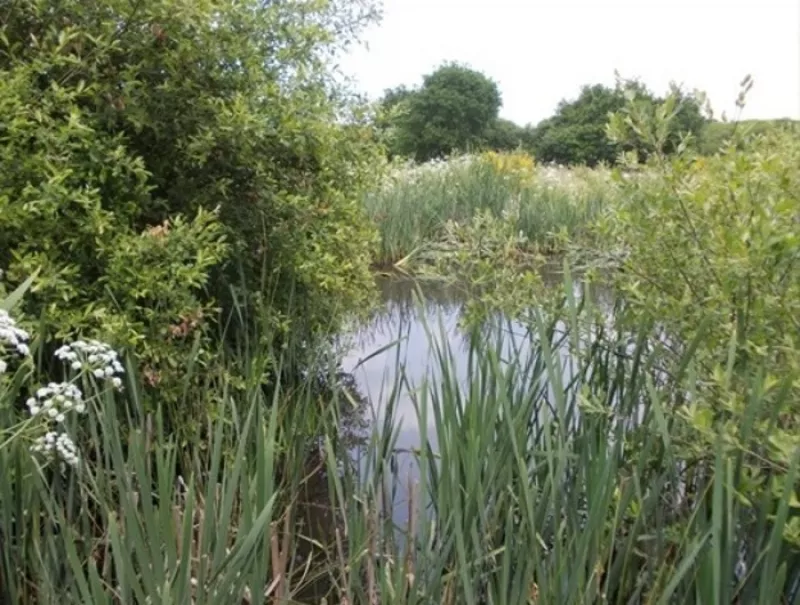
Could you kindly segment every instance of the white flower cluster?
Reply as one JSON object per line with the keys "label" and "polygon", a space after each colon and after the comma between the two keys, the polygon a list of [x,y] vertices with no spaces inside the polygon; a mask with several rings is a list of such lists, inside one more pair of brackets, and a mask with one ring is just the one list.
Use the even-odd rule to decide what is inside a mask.
{"label": "white flower cluster", "polygon": [[[27,343],[29,339],[29,334],[24,330],[17,327],[16,322],[5,309],[0,309],[0,353],[7,351],[13,352],[21,356],[28,356],[30,352]],[[0,376],[7,370],[7,362],[0,358]]]}
{"label": "white flower cluster", "polygon": [[30,450],[42,454],[48,457],[52,457],[54,453],[67,464],[71,466],[76,466],[79,461],[77,447],[68,435],[64,433],[58,433],[54,431],[49,431],[44,436],[37,438]]}
{"label": "white flower cluster", "polygon": [[61,347],[55,352],[56,357],[70,364],[73,370],[87,369],[98,379],[110,380],[115,388],[121,388],[122,382],[120,375],[124,373],[124,369],[118,358],[118,354],[107,344],[94,340],[85,341],[80,340]]}
{"label": "white flower cluster", "polygon": [[49,383],[46,387],[42,387],[36,392],[36,396],[28,399],[27,405],[32,417],[43,413],[50,419],[59,423],[63,422],[67,413],[73,411],[79,414],[85,412],[86,408],[81,391],[78,387],[70,383]]}
{"label": "white flower cluster", "polygon": [[[81,414],[87,410],[82,393],[78,387],[71,383],[50,383],[46,386],[38,389],[34,397],[29,398],[26,403],[32,417],[41,417],[48,423],[54,422],[59,424],[64,422],[69,412]],[[64,432],[49,430],[44,436],[37,438],[31,448],[31,452],[43,454],[49,459],[56,455],[65,463],[71,466],[76,466],[79,460],[77,448],[71,438]]]}
{"label": "white flower cluster", "polygon": [[476,155],[466,154],[444,158],[434,159],[424,163],[418,164],[412,161],[400,162],[393,162],[389,167],[384,175],[383,188],[385,192],[399,185],[406,186],[413,185],[420,181],[430,177],[443,177],[454,171],[468,168],[479,159]]}
{"label": "white flower cluster", "polygon": [[[28,399],[27,405],[32,417],[42,416],[46,422],[64,423],[67,413],[72,412],[80,414],[86,412],[86,406],[80,389],[72,383],[50,383],[46,386],[41,388],[36,392],[36,396]],[[44,436],[37,438],[31,448],[31,452],[43,454],[50,459],[55,455],[72,467],[78,464],[79,458],[76,445],[66,433],[50,430]]]}

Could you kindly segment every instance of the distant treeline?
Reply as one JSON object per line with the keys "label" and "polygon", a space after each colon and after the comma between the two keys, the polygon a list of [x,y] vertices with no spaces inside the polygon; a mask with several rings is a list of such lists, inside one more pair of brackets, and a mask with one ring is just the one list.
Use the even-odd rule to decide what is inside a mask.
{"label": "distant treeline", "polygon": [[[482,73],[455,63],[447,63],[425,77],[418,88],[397,87],[386,91],[379,104],[377,125],[389,154],[424,161],[458,152],[489,149],[500,151],[520,148],[531,153],[541,162],[574,165],[614,164],[623,148],[607,139],[606,130],[609,114],[619,111],[629,98],[635,98],[644,112],[651,112],[655,121],[658,108],[669,95],[676,99],[665,149],[674,149],[684,134],[692,134],[691,143],[702,154],[715,153],[737,128],[756,133],[797,123],[791,120],[760,120],[724,122],[708,118],[700,95],[687,92],[673,83],[664,96],[656,95],[639,81],[619,81],[614,87],[601,84],[584,85],[576,99],[562,99],[552,116],[536,124],[521,125],[499,117],[502,97],[497,84]],[[649,150],[645,144],[639,142],[631,145],[645,158]]]}

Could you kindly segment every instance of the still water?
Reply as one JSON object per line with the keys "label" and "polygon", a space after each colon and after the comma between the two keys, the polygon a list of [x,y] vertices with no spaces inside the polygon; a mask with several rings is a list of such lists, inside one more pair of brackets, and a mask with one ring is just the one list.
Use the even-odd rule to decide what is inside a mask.
{"label": "still water", "polygon": [[[371,321],[349,334],[347,353],[342,362],[342,370],[354,376],[356,389],[367,402],[367,414],[372,427],[381,428],[392,388],[402,376],[405,385],[394,395],[395,406],[394,417],[397,433],[394,475],[400,488],[394,503],[393,519],[402,527],[407,513],[405,485],[419,477],[419,470],[412,451],[419,448],[424,434],[434,453],[437,448],[433,414],[427,413],[427,426],[422,426],[414,402],[413,391],[426,381],[436,383],[439,367],[437,352],[447,351],[451,357],[454,372],[461,385],[469,378],[469,339],[460,322],[465,305],[462,290],[437,282],[384,278],[379,281],[383,304],[382,309]],[[487,327],[486,339],[495,338],[502,331],[504,359],[525,354],[526,327],[498,315]],[[555,271],[542,275],[550,287],[563,287],[563,277]],[[564,368],[568,367],[568,352],[562,349],[559,353]],[[593,298],[602,305],[607,293],[598,291]],[[574,294],[581,296],[581,285],[576,283]]]}

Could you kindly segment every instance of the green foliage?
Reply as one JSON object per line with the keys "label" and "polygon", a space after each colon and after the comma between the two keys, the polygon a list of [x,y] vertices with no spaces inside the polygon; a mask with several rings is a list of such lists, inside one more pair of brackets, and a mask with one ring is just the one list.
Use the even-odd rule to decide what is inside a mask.
{"label": "green foliage", "polygon": [[652,155],[672,155],[689,148],[695,149],[707,121],[702,113],[703,95],[699,93],[689,96],[680,88],[672,84],[668,96],[664,99],[653,97],[649,92],[636,82],[619,81],[618,87],[624,94],[626,102],[621,110],[610,115],[608,134],[620,152],[627,154],[629,159],[637,158],[641,162],[646,162]]}
{"label": "green foliage", "polygon": [[489,127],[485,133],[483,147],[496,151],[512,151],[519,148],[530,147],[531,129],[527,127],[522,127],[509,120],[497,118]]}
{"label": "green foliage", "polygon": [[[640,421],[652,413],[651,424],[633,432],[623,454],[641,468],[667,473],[653,483],[633,473],[645,493],[663,491],[666,482],[679,487],[664,528],[650,535],[663,534],[667,541],[645,556],[681,573],[681,578],[658,584],[653,595],[684,585],[684,572],[698,580],[685,594],[702,594],[701,602],[731,602],[731,594],[746,594],[745,602],[772,602],[778,599],[766,584],[750,587],[740,574],[720,580],[738,561],[759,559],[757,555],[741,555],[757,542],[780,556],[795,557],[800,541],[797,485],[800,352],[800,285],[797,192],[800,188],[800,140],[791,129],[774,130],[746,141],[732,140],[719,154],[705,159],[694,152],[689,140],[675,141],[678,95],[654,107],[632,94],[624,109],[612,117],[610,130],[616,144],[649,152],[644,172],[637,153],[624,156],[616,175],[616,192],[596,228],[593,249],[580,251],[594,270],[583,273],[588,287],[596,277],[613,287],[618,297],[602,313],[553,311],[553,298],[537,287],[535,275],[524,276],[537,264],[514,260],[523,246],[515,230],[484,215],[473,226],[456,231],[460,245],[442,261],[441,273],[457,283],[471,284],[480,298],[469,306],[482,319],[501,309],[524,321],[532,314],[566,322],[572,327],[564,337],[571,351],[607,349],[608,354],[643,365],[644,392],[635,393],[639,386],[618,384],[594,394],[592,385],[583,394],[584,413],[612,417],[630,401],[637,401],[635,417]],[[665,544],[694,535],[690,561],[663,560]],[[587,375],[570,365],[570,381],[593,376],[602,362]],[[613,340],[609,343],[596,333],[585,338],[579,328],[587,325]],[[638,504],[623,514],[629,522],[641,517]],[[718,511],[704,520],[696,505]],[[784,572],[767,572],[784,587]],[[552,384],[557,398],[566,381]],[[568,302],[577,297],[570,287],[565,294]],[[526,314],[523,297],[535,310]],[[699,503],[711,493],[715,502]],[[712,550],[704,545],[709,538],[715,541]],[[559,369],[547,375],[558,381]],[[563,595],[554,602],[573,602]],[[632,349],[641,346],[641,359]],[[464,453],[454,446],[453,457]]]}
{"label": "green foliage", "polygon": [[[634,103],[614,120],[612,132],[622,138],[630,128],[636,129],[656,152],[651,159],[651,179],[622,181],[621,205],[611,208],[601,224],[603,238],[619,247],[621,271],[616,274],[615,286],[623,293],[632,318],[650,318],[661,326],[670,349],[677,353],[692,348],[697,380],[681,410],[693,431],[686,445],[699,459],[708,459],[718,429],[726,447],[738,447],[740,430],[745,427],[758,445],[743,459],[750,484],[741,496],[755,506],[775,480],[779,494],[794,488],[785,483],[796,444],[800,375],[800,323],[800,287],[798,221],[800,209],[796,193],[800,188],[800,141],[791,131],[776,130],[751,138],[745,146],[733,139],[719,154],[704,159],[687,149],[670,158],[661,150],[669,136],[669,116],[674,115],[674,102],[669,100],[656,111],[661,120],[649,124]],[[758,408],[751,407],[754,380],[759,380]]]}
{"label": "green foliage", "polygon": [[32,317],[44,313],[46,325],[60,336],[78,333],[97,334],[133,348],[158,370],[180,374],[189,331],[202,333],[213,327],[215,306],[244,308],[247,319],[259,316],[291,329],[294,338],[303,342],[335,326],[344,312],[367,303],[371,282],[368,266],[374,236],[360,205],[361,195],[374,179],[372,166],[379,152],[362,117],[330,75],[329,58],[373,15],[368,2],[185,2],[181,0],[104,0],[100,2],[21,0],[0,11],[0,255],[0,265],[13,283],[40,269],[25,311]]}
{"label": "green foliage", "polygon": [[778,120],[762,120],[710,121],[703,130],[700,139],[699,152],[703,155],[713,155],[724,149],[731,140],[735,140],[738,145],[746,144],[749,139],[755,136],[767,134],[775,130],[798,128],[797,120],[783,119]]}
{"label": "green foliage", "polygon": [[[700,92],[688,93],[672,82],[666,96],[654,98],[655,107],[667,105],[669,101],[674,103],[673,115],[668,118],[668,128],[669,132],[662,151],[668,154],[675,154],[683,142],[687,142],[693,149],[697,147],[698,141],[709,121],[706,115],[704,115],[706,100],[705,95]],[[658,109],[655,109],[656,116],[658,120]]]}
{"label": "green foliage", "polygon": [[404,84],[393,89],[387,89],[384,93],[384,95],[381,100],[381,104],[385,109],[390,109],[408,101],[415,92],[414,90],[407,88]]}
{"label": "green foliage", "polygon": [[[452,285],[464,291],[466,302],[462,322],[469,326],[480,325],[481,321],[499,309],[510,315],[517,315],[530,309],[531,294],[540,290],[542,281],[538,271],[544,262],[544,258],[533,250],[523,231],[518,229],[520,222],[520,206],[509,205],[498,217],[487,209],[479,209],[470,221],[460,223],[450,220],[445,223],[438,242],[424,250],[431,258],[430,267],[422,266],[420,273],[431,273],[433,278],[444,276],[457,276]],[[515,304],[509,306],[508,292],[515,293]],[[458,280],[463,275],[472,276],[470,280]]]}
{"label": "green foliage", "polygon": [[[608,139],[606,128],[610,115],[622,109],[628,97],[634,96],[642,106],[642,111],[652,113],[663,100],[653,95],[639,82],[620,82],[613,89],[600,84],[583,87],[577,99],[560,103],[554,116],[543,121],[535,128],[531,136],[531,149],[539,161],[570,165],[575,164],[594,166],[602,163],[610,165],[615,163],[620,152],[630,150],[630,146],[616,144]],[[670,123],[671,131],[664,149],[669,153],[675,151],[681,133],[699,134],[705,124],[699,101],[685,93],[673,84],[670,93],[676,100],[676,114]],[[641,145],[635,148],[643,157],[651,151]]]}
{"label": "green foliage", "polygon": [[[280,406],[285,394],[279,383],[270,401],[261,387],[261,371],[282,361],[276,357],[269,359],[265,349],[227,366],[246,370],[235,378],[247,385],[243,391],[226,378],[204,376],[204,388],[194,394],[207,403],[225,402],[217,419],[202,418],[201,429],[188,434],[184,440],[169,431],[161,410],[143,414],[142,386],[132,377],[122,394],[104,388],[87,373],[66,371],[72,384],[83,391],[84,412],[71,414],[60,425],[42,414],[37,417],[24,416],[18,399],[36,391],[35,370],[30,363],[11,379],[0,374],[0,534],[4,543],[0,560],[0,601],[18,603],[113,603],[126,602],[225,603],[258,602],[252,595],[273,594],[294,597],[310,584],[324,562],[322,548],[332,548],[332,535],[302,525],[305,517],[315,518],[304,490],[318,493],[319,475],[309,460],[310,435],[317,435],[324,418],[311,380],[292,392],[293,407]],[[66,466],[58,452],[53,459],[28,449],[48,428],[72,436],[79,457]],[[282,551],[271,550],[269,536],[276,536],[281,535]],[[307,577],[295,557],[306,557],[312,575]],[[268,586],[272,579],[281,574],[286,578],[284,586]],[[298,531],[320,546],[311,546],[293,532]],[[218,350],[221,363],[231,362]],[[186,366],[197,366],[187,355]],[[318,498],[312,505],[325,506]]]}
{"label": "green foliage", "polygon": [[536,157],[542,162],[553,162],[559,164],[582,164],[594,166],[600,163],[610,164],[614,162],[617,151],[607,138],[605,129],[609,113],[616,111],[624,105],[624,98],[619,90],[612,89],[599,84],[592,86],[585,86],[576,100],[569,102],[565,100],[560,103],[554,116],[538,124],[533,134],[532,149]]}
{"label": "green foliage", "polygon": [[563,233],[578,238],[614,193],[607,173],[580,168],[576,170],[536,167],[531,157],[525,154],[497,154],[489,152],[476,156],[459,156],[444,162],[433,162],[417,166],[396,165],[389,173],[381,187],[366,196],[365,203],[368,214],[378,227],[381,239],[378,262],[393,263],[406,259],[409,255],[419,260],[440,250],[448,220],[467,225],[480,211],[499,217],[507,213],[514,233],[522,231],[530,245],[551,251],[559,245],[559,234]]}
{"label": "green foliage", "polygon": [[[797,526],[796,501],[789,489],[755,503],[741,500],[750,478],[739,471],[748,449],[757,446],[756,436],[739,426],[737,448],[717,442],[705,466],[686,466],[681,424],[668,410],[674,394],[693,385],[691,350],[671,361],[662,349],[652,348],[652,324],[645,321],[633,332],[622,314],[596,319],[588,301],[577,302],[567,278],[557,322],[534,309],[526,316],[528,332],[493,323],[468,334],[465,375],[456,367],[454,351],[445,345],[434,348],[435,381],[408,386],[400,369],[387,390],[384,421],[364,442],[359,469],[344,463],[353,454],[340,439],[336,414],[314,414],[312,381],[289,393],[279,388],[270,402],[259,387],[258,370],[281,362],[262,350],[235,362],[248,389],[241,393],[225,379],[210,379],[200,396],[226,401],[221,416],[208,422],[209,443],[194,433],[183,446],[165,431],[160,415],[122,414],[121,409],[140,410],[135,382],[121,395],[86,385],[87,412],[72,424],[81,456],[77,465],[61,469],[28,451],[35,427],[12,402],[29,386],[24,379],[0,382],[0,536],[0,599],[10,603],[210,603],[222,605],[277,602],[439,604],[476,603],[520,604],[678,602],[771,604],[792,601],[800,573],[796,550],[781,537]],[[394,473],[403,401],[412,405],[423,443],[412,455],[421,472],[416,483]],[[409,524],[399,533],[390,506],[403,489]],[[750,413],[761,406],[766,377],[753,378]],[[675,383],[656,380],[664,361],[675,371]],[[796,441],[787,480],[796,480],[800,463]],[[502,249],[502,224],[480,226],[501,237],[490,247]],[[332,396],[347,407],[353,395],[337,387]],[[313,442],[300,427],[322,432]]]}
{"label": "green foliage", "polygon": [[385,108],[396,108],[395,123],[396,132],[389,147],[391,153],[414,158],[420,162],[479,147],[496,121],[501,102],[501,98],[497,85],[483,74],[457,64],[445,64],[434,72],[425,76],[423,84],[419,89],[411,91],[403,88],[388,91],[383,103]]}
{"label": "green foliage", "polygon": [[400,125],[408,110],[408,99],[415,93],[403,85],[394,89],[386,90],[383,97],[377,105],[375,119],[375,128],[378,139],[385,149],[390,160],[399,154],[399,143],[401,134]]}

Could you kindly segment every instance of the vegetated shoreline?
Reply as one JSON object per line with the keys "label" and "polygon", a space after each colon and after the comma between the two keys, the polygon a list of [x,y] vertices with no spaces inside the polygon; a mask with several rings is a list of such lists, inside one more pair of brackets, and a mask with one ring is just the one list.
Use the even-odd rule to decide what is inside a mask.
{"label": "vegetated shoreline", "polygon": [[385,268],[393,264],[408,265],[421,254],[436,254],[436,247],[457,245],[458,227],[468,227],[483,213],[502,223],[501,228],[518,239],[519,248],[528,252],[549,254],[560,251],[566,241],[580,239],[582,233],[608,204],[612,203],[619,192],[610,170],[537,165],[532,157],[522,152],[457,156],[447,160],[418,165],[401,165],[392,169],[378,190],[367,195],[364,208],[379,232],[379,248],[372,262],[373,267]]}
{"label": "vegetated shoreline", "polygon": [[[669,587],[656,583],[651,590],[686,597],[720,585],[698,562],[693,577],[680,573],[696,557],[730,561],[727,571],[736,592],[752,596],[792,590],[778,581],[778,560],[767,556],[775,543],[793,553],[793,531],[786,518],[765,525],[769,531],[759,536],[754,528],[728,531],[732,544],[709,546],[716,520],[730,514],[743,528],[753,516],[788,510],[787,495],[757,504],[738,500],[746,484],[733,488],[729,454],[741,462],[750,450],[726,454],[717,444],[698,442],[708,429],[702,412],[669,413],[670,406],[683,407],[683,398],[697,396],[698,381],[691,372],[679,378],[659,373],[663,365],[678,372],[710,362],[690,351],[678,359],[652,345],[652,326],[641,324],[634,338],[614,341],[614,322],[631,329],[624,315],[611,315],[611,326],[596,326],[585,308],[565,295],[559,315],[531,314],[530,355],[500,366],[502,341],[471,339],[467,386],[459,384],[445,344],[434,361],[440,378],[415,395],[420,415],[433,414],[437,448],[424,443],[414,454],[427,475],[421,486],[410,486],[406,533],[400,540],[387,507],[399,479],[392,471],[398,395],[402,380],[389,387],[382,430],[366,439],[367,476],[340,465],[339,420],[330,401],[350,405],[358,395],[335,386],[323,396],[310,385],[291,385],[285,396],[267,397],[258,380],[235,386],[229,377],[208,385],[209,393],[226,393],[225,412],[209,426],[212,448],[179,466],[169,460],[177,444],[165,433],[153,438],[153,426],[161,426],[158,413],[128,419],[132,433],[126,446],[120,441],[116,397],[101,388],[90,391],[87,447],[115,452],[89,471],[104,490],[128,495],[103,499],[110,512],[122,507],[127,525],[117,544],[143,564],[170,567],[169,553],[161,559],[136,535],[141,522],[152,537],[164,532],[175,549],[219,549],[240,562],[258,552],[259,562],[244,566],[245,574],[197,584],[207,572],[199,562],[177,569],[182,582],[203,587],[217,602],[254,601],[253,595],[343,594],[353,602],[368,603],[378,589],[406,595],[435,594],[434,602],[451,603],[453,592],[481,603],[488,592],[518,591],[536,603],[580,602],[589,591],[595,600],[612,593],[621,604],[638,590],[634,578],[653,571],[670,578]],[[447,256],[455,278],[486,277],[476,258],[487,258],[490,271],[501,276],[518,273],[519,266],[497,264],[498,259],[514,258],[515,225],[502,217],[454,226]],[[556,342],[590,326],[606,336],[605,347],[588,346],[572,369],[583,381],[563,380]],[[197,505],[170,491],[173,481],[204,492],[202,514],[188,542],[184,526],[157,524],[160,516]],[[123,593],[146,592],[147,575],[119,566]],[[244,369],[279,363],[282,352],[256,351],[256,359],[244,359]],[[160,487],[154,514],[143,509],[136,494],[151,484]],[[31,464],[29,452],[23,447],[1,452],[4,464]],[[232,465],[245,471],[222,484],[202,479]],[[306,514],[319,503],[303,501],[311,489],[321,489],[327,503],[319,515]],[[747,407],[753,415],[761,405],[783,406],[782,400],[752,399]],[[597,569],[576,582],[563,583],[564,569],[578,575]],[[199,476],[184,480],[177,470],[200,466]],[[792,467],[779,464],[772,469],[793,482]],[[433,500],[436,525],[426,524],[428,500]],[[210,528],[233,527],[230,535],[214,538]],[[85,592],[99,598],[106,590],[99,583]],[[233,510],[226,502],[249,502],[250,509]],[[553,319],[566,321],[567,332],[553,330]],[[191,446],[202,452],[206,438],[197,435]],[[295,439],[299,426],[315,445]],[[673,534],[675,529],[695,536],[691,542]],[[609,522],[626,529],[610,537]],[[82,566],[70,563],[70,574],[86,573]],[[706,544],[706,550],[687,550],[689,544]],[[271,544],[255,549],[266,534]],[[552,267],[564,259],[545,257]],[[514,580],[498,584],[498,573]]]}
{"label": "vegetated shoreline", "polygon": [[[591,146],[571,135],[570,102],[542,126],[538,143],[552,152],[643,151],[649,163],[623,155],[614,170],[542,166],[525,152],[483,152],[388,173],[388,186],[372,187],[384,158],[374,124],[361,120],[321,58],[335,56],[370,19],[347,2],[99,2],[15,2],[3,11],[0,63],[0,153],[0,261],[8,279],[0,288],[0,601],[30,605],[53,602],[271,604],[323,599],[347,605],[632,603],[795,603],[800,592],[800,518],[798,512],[800,367],[797,193],[800,189],[800,139],[779,128],[735,140],[698,159],[670,122],[677,96],[660,103],[650,95],[590,115]],[[342,429],[347,411],[358,418],[364,398],[341,372],[327,342],[350,315],[365,311],[373,294],[369,264],[400,266],[445,276],[472,291],[469,320],[506,307],[525,318],[524,355],[505,356],[503,334],[469,333],[467,382],[460,380],[448,342],[435,349],[430,364],[437,377],[407,394],[402,368],[382,395],[386,413],[366,436],[364,469],[345,463],[351,442]],[[602,258],[604,245],[624,248],[626,271],[616,276],[612,313],[600,317],[564,283],[544,308],[535,303],[540,256],[581,244]],[[421,483],[409,489],[408,540],[400,541],[387,506],[398,483],[395,453],[404,413],[415,415],[436,437],[417,448]],[[588,335],[593,343],[567,362],[558,353],[563,340]],[[424,136],[424,154],[455,147],[451,139]],[[663,331],[676,335],[677,348],[658,340]],[[500,101],[489,82],[491,114]],[[585,90],[590,106],[602,90]]]}

